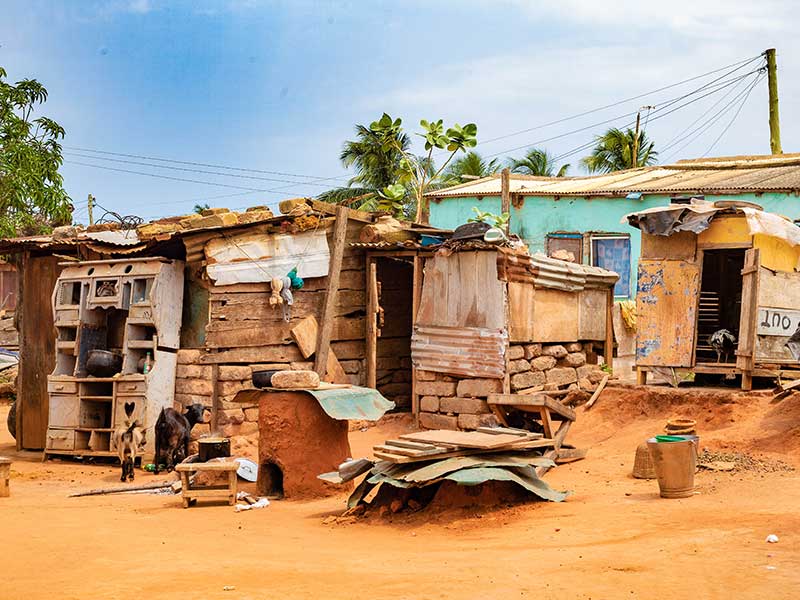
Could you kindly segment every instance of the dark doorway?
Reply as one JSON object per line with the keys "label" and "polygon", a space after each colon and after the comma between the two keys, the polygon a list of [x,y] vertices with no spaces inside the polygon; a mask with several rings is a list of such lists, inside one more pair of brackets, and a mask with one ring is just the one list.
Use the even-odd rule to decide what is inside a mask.
{"label": "dark doorway", "polygon": [[283,473],[280,467],[276,464],[272,462],[268,462],[261,465],[259,476],[259,494],[267,497],[271,499],[282,499],[284,496]]}
{"label": "dark doorway", "polygon": [[398,411],[411,411],[411,350],[413,283],[413,264],[410,260],[389,257],[376,259],[376,275],[379,292],[378,334],[376,348],[376,387],[386,398],[395,402]]}
{"label": "dark doorway", "polygon": [[[697,332],[696,363],[718,363],[717,351],[711,343],[711,338],[714,333],[724,329],[732,333],[738,344],[742,290],[742,272],[746,249],[704,250]],[[735,363],[735,343],[733,349],[719,361],[727,364]]]}

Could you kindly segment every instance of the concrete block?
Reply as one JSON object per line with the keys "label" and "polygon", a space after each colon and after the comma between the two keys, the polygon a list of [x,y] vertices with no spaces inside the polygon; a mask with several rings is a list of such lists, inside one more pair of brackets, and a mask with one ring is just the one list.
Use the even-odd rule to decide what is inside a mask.
{"label": "concrete block", "polygon": [[479,427],[493,427],[499,425],[497,418],[492,414],[460,414],[458,417],[458,428],[465,430],[473,430]]}
{"label": "concrete block", "polygon": [[464,413],[471,414],[483,414],[491,412],[488,404],[485,400],[478,398],[449,397],[443,398],[439,401],[439,411],[443,413],[453,413],[460,414]]}
{"label": "concrete block", "polygon": [[555,357],[549,356],[540,356],[531,360],[530,364],[533,370],[543,371],[551,369],[556,366],[557,361]]}
{"label": "concrete block", "polygon": [[222,365],[219,368],[219,381],[240,381],[251,380],[252,372],[252,367],[248,365],[244,366]]}
{"label": "concrete block", "polygon": [[546,378],[544,373],[540,371],[527,371],[529,372],[519,373],[512,376],[510,381],[512,389],[517,390],[524,389],[540,385],[544,385],[546,381]]}
{"label": "concrete block", "polygon": [[568,353],[566,349],[563,345],[547,345],[542,348],[542,355],[547,356],[551,356],[557,358],[561,358],[565,357]]}
{"label": "concrete block", "polygon": [[577,382],[577,374],[575,368],[563,367],[557,367],[546,372],[546,379],[547,383],[555,384],[561,386],[562,386]]}
{"label": "concrete block", "polygon": [[217,423],[220,425],[225,425],[232,424],[239,425],[245,421],[244,411],[240,408],[236,409],[228,410],[219,410],[217,413]]}
{"label": "concrete block", "polygon": [[511,374],[528,371],[531,370],[531,363],[524,359],[510,361],[508,367],[508,372]]}
{"label": "concrete block", "polygon": [[257,422],[258,420],[259,409],[255,407],[250,408],[244,408],[243,410],[245,421]]}
{"label": "concrete block", "polygon": [[525,352],[524,357],[529,360],[536,357],[540,356],[542,353],[542,344],[537,343],[535,344],[529,344],[525,345]]}
{"label": "concrete block", "polygon": [[456,416],[449,416],[436,413],[420,412],[420,426],[427,429],[443,429],[458,430],[458,421]]}
{"label": "concrete block", "polygon": [[457,391],[456,395],[460,397],[484,397],[494,393],[502,393],[502,380],[498,379],[464,379],[458,382]]}
{"label": "concrete block", "polygon": [[417,381],[416,391],[418,395],[424,396],[426,395],[437,396],[456,396],[456,383],[452,382],[436,381]]}
{"label": "concrete block", "polygon": [[201,365],[179,364],[176,367],[176,378],[210,379],[212,367],[209,365],[205,366]]}
{"label": "concrete block", "polygon": [[439,409],[439,398],[435,396],[423,396],[420,400],[420,410],[424,412],[437,412]]}
{"label": "concrete block", "polygon": [[507,350],[506,355],[509,360],[516,360],[524,358],[525,350],[523,346],[519,345],[511,345]]}
{"label": "concrete block", "polygon": [[586,355],[582,352],[574,352],[570,353],[561,360],[562,364],[571,367],[578,367],[584,365],[586,362]]}

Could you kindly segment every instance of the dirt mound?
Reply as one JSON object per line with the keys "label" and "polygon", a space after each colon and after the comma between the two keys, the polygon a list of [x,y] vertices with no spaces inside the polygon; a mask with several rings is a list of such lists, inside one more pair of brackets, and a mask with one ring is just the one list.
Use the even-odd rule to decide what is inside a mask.
{"label": "dirt mound", "polygon": [[605,439],[619,431],[648,435],[661,434],[668,418],[682,417],[696,420],[697,433],[701,439],[701,445],[720,450],[790,454],[800,450],[800,394],[795,394],[777,403],[771,403],[772,393],[768,391],[744,392],[738,389],[716,388],[677,388],[649,386],[622,386],[606,388],[593,409],[579,413],[578,427],[584,431],[594,428],[593,437],[589,442]]}

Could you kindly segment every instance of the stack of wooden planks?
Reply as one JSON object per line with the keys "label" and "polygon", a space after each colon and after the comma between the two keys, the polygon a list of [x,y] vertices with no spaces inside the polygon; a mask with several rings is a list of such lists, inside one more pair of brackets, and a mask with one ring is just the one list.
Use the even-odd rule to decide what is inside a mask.
{"label": "stack of wooden planks", "polygon": [[485,428],[474,431],[431,430],[400,435],[398,439],[387,440],[384,444],[374,446],[373,451],[376,458],[394,463],[407,463],[487,453],[553,447],[553,440],[545,438],[541,434],[510,428]]}

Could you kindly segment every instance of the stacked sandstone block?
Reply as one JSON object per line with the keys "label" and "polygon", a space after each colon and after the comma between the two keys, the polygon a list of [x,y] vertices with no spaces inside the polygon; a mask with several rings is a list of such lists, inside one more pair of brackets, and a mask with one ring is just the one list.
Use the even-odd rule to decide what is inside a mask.
{"label": "stacked sandstone block", "polygon": [[[598,364],[591,344],[570,343],[566,344],[523,344],[510,346],[507,352],[507,363],[512,393],[579,389],[585,391],[593,391],[604,375]],[[459,429],[468,430],[483,426],[492,426],[498,424],[486,400],[490,394],[503,392],[503,381],[499,379],[462,378],[426,371],[417,371],[417,392],[420,396],[420,426],[431,429]]]}

